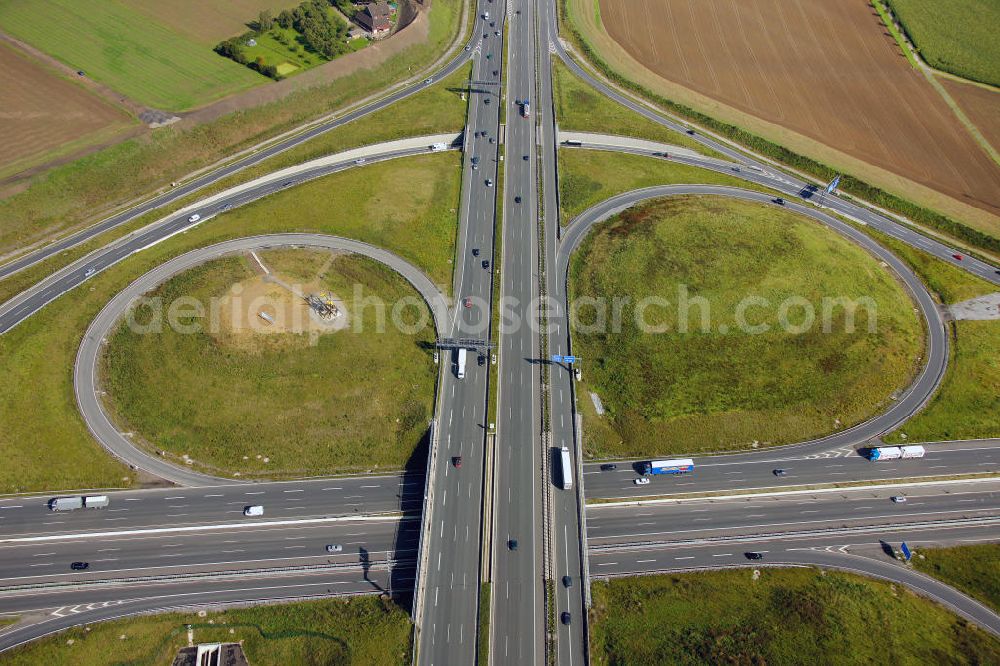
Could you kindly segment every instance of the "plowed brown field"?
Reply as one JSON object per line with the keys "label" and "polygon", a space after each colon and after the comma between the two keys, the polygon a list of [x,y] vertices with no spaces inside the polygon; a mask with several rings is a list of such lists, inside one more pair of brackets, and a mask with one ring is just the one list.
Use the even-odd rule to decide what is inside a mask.
{"label": "plowed brown field", "polygon": [[940,81],[966,114],[995,149],[1000,151],[1000,92],[972,84],[960,82],[942,77]]}
{"label": "plowed brown field", "polygon": [[0,90],[2,94],[2,107],[0,111],[0,134],[3,138],[3,148],[0,152],[0,173],[15,164],[24,165],[57,149],[66,152],[111,139],[116,133],[130,126],[130,117],[123,111],[113,107],[78,85],[71,82],[0,43]]}
{"label": "plowed brown field", "polygon": [[603,27],[626,52],[662,78],[748,114],[813,139],[839,151],[995,215],[1000,214],[1000,169],[967,133],[940,96],[917,71],[911,68],[865,0],[696,0],[599,0]]}

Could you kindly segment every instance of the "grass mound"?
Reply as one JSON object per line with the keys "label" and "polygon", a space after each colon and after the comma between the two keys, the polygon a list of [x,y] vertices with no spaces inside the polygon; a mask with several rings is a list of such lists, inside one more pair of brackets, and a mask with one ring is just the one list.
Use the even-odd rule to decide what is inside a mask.
{"label": "grass mound", "polygon": [[[429,350],[435,336],[429,312],[413,288],[392,270],[364,257],[305,251],[276,251],[258,253],[265,264],[299,293],[331,292],[347,305],[334,324],[326,324],[306,311],[290,310],[302,298],[275,284],[278,293],[270,298],[247,292],[244,285],[258,283],[248,259],[235,257],[216,260],[173,278],[150,295],[162,299],[164,313],[180,298],[192,298],[220,315],[197,320],[198,329],[188,332],[169,325],[152,334],[122,323],[110,338],[104,364],[108,401],[126,429],[138,433],[136,438],[177,457],[188,456],[198,465],[226,474],[283,476],[404,467],[423,437],[431,414],[435,373]],[[419,303],[402,311],[408,326],[422,316],[426,325],[415,335],[397,329],[388,313],[380,327],[378,310],[353,300],[356,289],[363,289],[362,298],[375,298],[391,306],[406,297]],[[133,318],[141,327],[153,320],[153,308],[138,307]],[[257,315],[264,310],[276,321],[271,325]],[[182,327],[196,321],[181,317]]]}
{"label": "grass mound", "polygon": [[929,664],[985,664],[1000,661],[1000,641],[972,627],[949,611],[896,585],[848,574],[802,569],[764,569],[755,581],[751,570],[734,570],[618,579],[594,583],[590,649],[595,666],[682,664],[853,664],[882,663]]}
{"label": "grass mound", "polygon": [[958,589],[982,602],[995,610],[1000,610],[1000,543],[956,546],[945,548],[921,548],[912,562],[917,569],[934,577]]}
{"label": "grass mound", "polygon": [[[890,405],[892,394],[909,383],[922,350],[922,329],[911,303],[891,274],[861,249],[832,232],[777,207],[712,198],[677,197],[633,208],[594,229],[574,256],[570,270],[571,297],[577,302],[573,347],[583,360],[582,408],[586,451],[590,456],[636,456],[735,449],[797,441],[825,434],[864,420]],[[607,326],[596,326],[595,308],[581,298],[594,298],[607,304]],[[597,393],[608,412],[597,417],[589,393]],[[858,305],[852,316],[839,298]]]}

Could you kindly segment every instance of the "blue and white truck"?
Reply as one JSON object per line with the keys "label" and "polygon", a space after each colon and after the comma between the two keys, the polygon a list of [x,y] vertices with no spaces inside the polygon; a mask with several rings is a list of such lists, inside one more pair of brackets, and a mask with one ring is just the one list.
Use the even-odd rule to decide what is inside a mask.
{"label": "blue and white truck", "polygon": [[694,463],[692,459],[672,459],[668,460],[655,460],[644,463],[643,474],[661,475],[666,474],[680,474],[692,472],[694,469]]}
{"label": "blue and white truck", "polygon": [[916,458],[920,458],[924,456],[926,452],[923,446],[915,445],[910,446],[890,447],[877,447],[869,449],[867,453],[867,457],[869,461],[878,461]]}

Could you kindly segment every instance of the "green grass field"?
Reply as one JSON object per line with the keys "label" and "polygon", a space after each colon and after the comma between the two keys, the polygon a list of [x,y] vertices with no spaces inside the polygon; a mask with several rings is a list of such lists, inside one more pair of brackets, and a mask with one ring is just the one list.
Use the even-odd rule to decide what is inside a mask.
{"label": "green grass field", "polygon": [[666,664],[789,664],[847,665],[884,663],[903,664],[984,664],[1000,662],[1000,642],[990,634],[971,627],[955,614],[897,585],[849,574],[808,569],[763,569],[755,582],[749,569],[623,578],[593,584],[590,645],[594,666],[658,666]]}
{"label": "green grass field", "polygon": [[204,618],[195,613],[174,613],[128,618],[75,628],[35,641],[4,654],[4,663],[13,666],[45,664],[52,666],[105,666],[109,664],[139,666],[170,664],[178,649],[188,645],[188,627],[192,627],[195,643],[240,642],[250,664],[363,664],[375,666],[403,666],[410,663],[412,626],[406,613],[395,605],[375,597],[360,597],[347,600],[329,600],[251,607],[210,613]]}
{"label": "green grass field", "polygon": [[51,0],[42,4],[25,0],[0,3],[0,28],[25,41],[126,96],[153,107],[171,111],[181,111],[201,106],[237,91],[267,82],[266,78],[236,63],[220,57],[208,48],[116,0]]}
{"label": "green grass field", "polygon": [[996,40],[995,27],[1000,24],[1000,4],[994,0],[951,0],[944,2],[937,0],[888,0],[900,22],[926,62],[933,67],[973,80],[1000,86],[1000,41]]}
{"label": "green grass field", "polygon": [[588,208],[618,194],[637,189],[659,185],[689,183],[727,185],[766,192],[770,190],[725,174],[655,158],[623,153],[572,148],[560,148],[558,157],[561,218],[563,225],[567,225],[578,215]]}
{"label": "green grass field", "polygon": [[[419,295],[399,274],[365,257],[338,256],[329,267],[330,252],[274,251],[257,253],[272,272],[294,285],[311,284],[340,296],[346,304],[347,329],[310,338],[309,333],[251,333],[246,330],[211,333],[207,321],[196,334],[183,334],[168,327],[156,334],[135,333],[123,323],[110,338],[104,361],[104,389],[121,429],[178,459],[185,454],[195,460],[194,466],[227,475],[282,477],[404,468],[425,435],[432,412],[436,370],[430,349],[435,338],[433,322]],[[255,274],[248,258],[217,260],[175,277],[151,294],[167,303],[189,296],[206,305],[224,296],[233,285],[252,283]],[[353,292],[357,288],[391,307],[404,298],[418,301],[426,326],[416,335],[405,333],[390,323],[379,331],[377,310],[354,304]],[[407,309],[407,325],[413,325],[417,315]],[[241,312],[255,326],[256,312]],[[150,319],[146,309],[136,320]]]}
{"label": "green grass field", "polygon": [[[910,301],[891,274],[862,250],[831,231],[777,207],[705,197],[677,197],[634,208],[594,229],[574,256],[570,271],[570,296],[605,299],[612,322],[613,298],[631,299],[621,309],[621,332],[587,329],[593,322],[593,308],[584,309],[574,332],[575,350],[584,360],[579,405],[584,415],[585,453],[591,457],[631,457],[742,449],[800,441],[848,427],[888,407],[892,394],[910,383],[923,348],[922,329]],[[824,299],[871,299],[875,306],[875,332],[869,332],[866,305],[858,308],[853,334],[844,307],[830,307],[829,332],[823,332]],[[803,332],[782,329],[782,305],[789,298],[803,299],[815,312],[815,322]],[[643,333],[635,321],[639,303],[650,296],[670,301],[644,311],[647,324],[664,332]],[[769,305],[752,304],[744,313],[747,326],[769,325],[767,332],[752,333],[740,323],[739,308],[745,297],[766,299]],[[793,328],[806,322],[802,305],[786,310]],[[598,393],[608,413],[598,418],[588,393]]]}
{"label": "green grass field", "polygon": [[1000,544],[992,543],[939,548],[921,548],[911,561],[916,569],[932,576],[956,588],[989,606],[996,611],[1000,611]]}
{"label": "green grass field", "polygon": [[673,131],[640,115],[602,95],[579,79],[559,59],[553,59],[553,94],[557,121],[562,131],[596,132],[640,138],[690,148],[698,152],[711,155],[716,153],[705,148],[685,135]]}
{"label": "green grass field", "polygon": [[[152,191],[249,146],[374,93],[426,66],[440,54],[458,30],[459,0],[436,0],[430,14],[430,37],[427,42],[405,50],[373,70],[363,70],[329,84],[298,91],[279,101],[236,113],[183,132],[174,126],[159,129],[149,137],[127,141],[50,171],[32,180],[28,188],[0,201],[0,255],[52,235],[64,233],[106,216],[110,211],[142,193]],[[379,123],[370,123],[371,116],[317,139],[318,145],[337,134],[341,145],[353,147],[423,131],[430,121],[439,121],[434,131],[459,130],[465,123],[465,105],[455,93],[445,96],[455,109],[446,111],[447,103],[431,102],[434,115],[426,114],[418,106],[402,106],[418,99],[439,99],[439,90],[436,85],[387,110],[401,115],[380,116]],[[259,77],[246,68],[209,52],[213,58]],[[311,143],[300,147],[304,154],[310,150]],[[157,219],[163,212],[147,218]]]}
{"label": "green grass field", "polygon": [[[91,279],[87,287],[60,298],[0,338],[0,367],[6,380],[0,384],[0,448],[5,452],[5,464],[0,471],[0,493],[42,490],[129,486],[134,475],[107,455],[91,437],[78,414],[72,390],[72,369],[82,333],[106,302],[139,275],[185,251],[230,238],[278,231],[313,231],[357,238],[397,252],[445,284],[450,283],[460,184],[459,158],[451,152],[397,160],[342,172],[283,192],[212,220],[134,256]],[[402,181],[408,184],[405,196],[395,191]]]}
{"label": "green grass field", "polygon": [[952,339],[953,351],[951,362],[941,386],[928,405],[899,429],[884,439],[888,442],[901,443],[905,433],[907,441],[933,441],[1000,437],[1000,321],[957,321],[953,323],[954,335]]}

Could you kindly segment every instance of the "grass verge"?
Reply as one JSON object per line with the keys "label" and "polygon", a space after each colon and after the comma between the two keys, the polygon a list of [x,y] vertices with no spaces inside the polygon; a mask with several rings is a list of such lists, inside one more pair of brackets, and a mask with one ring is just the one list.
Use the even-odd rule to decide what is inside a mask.
{"label": "grass verge", "polygon": [[1000,437],[1000,321],[964,321],[953,321],[952,356],[947,373],[938,391],[926,407],[897,430],[884,438],[888,443],[902,443],[906,441],[933,441]]}
{"label": "grass verge", "polygon": [[240,642],[250,664],[370,664],[380,666],[404,666],[410,663],[412,626],[406,613],[389,601],[372,596],[231,609],[201,616],[197,613],[172,613],[134,617],[73,628],[30,643],[5,653],[4,663],[14,666],[39,664],[75,666],[96,666],[108,664],[150,665],[171,663],[178,649],[188,645],[188,630],[193,631],[195,643]]}
{"label": "grass verge", "polygon": [[[299,90],[278,101],[234,113],[188,129],[180,129],[175,125],[159,129],[145,137],[127,141],[49,171],[32,180],[27,189],[0,201],[0,218],[6,221],[0,228],[0,253],[11,251],[55,234],[61,234],[101,218],[124,206],[139,193],[152,192],[242,150],[380,91],[418,71],[441,54],[457,33],[461,6],[460,0],[436,0],[430,15],[430,35],[428,40],[393,57],[372,70],[362,70],[331,83]],[[240,65],[211,54],[213,58],[256,76]],[[355,128],[358,136],[365,137],[364,132]],[[362,138],[357,145],[369,142]]]}
{"label": "grass verge", "polygon": [[[574,15],[577,3],[585,0],[559,0],[560,30],[594,69],[614,84],[669,112],[692,121],[746,148],[811,176],[820,181],[830,181],[839,171],[819,161],[792,151],[780,145],[737,126],[720,121],[695,109],[668,99],[631,80],[610,67],[586,38],[577,25],[583,21]],[[842,173],[839,189],[882,208],[906,217],[916,223],[938,230],[972,246],[995,253],[1000,252],[1000,238],[953,219],[948,216],[872,185],[849,173]]]}
{"label": "grass verge", "polygon": [[767,192],[771,190],[725,174],[660,159],[624,153],[573,148],[560,148],[558,157],[560,178],[559,182],[562,225],[567,225],[583,211],[613,196],[637,189],[660,185],[688,183],[726,185]]}
{"label": "grass verge", "polygon": [[[188,455],[195,467],[223,476],[268,477],[304,476],[404,468],[425,435],[432,408],[435,367],[431,360],[434,331],[428,308],[405,279],[387,267],[364,257],[299,250],[279,250],[257,253],[272,273],[304,293],[330,292],[343,301],[343,330],[326,331],[310,318],[301,299],[257,275],[249,257],[231,257],[213,261],[175,277],[148,295],[163,302],[160,314],[180,299],[221,306],[217,323],[203,318],[179,319],[182,324],[196,327],[191,333],[166,326],[159,332],[145,333],[123,323],[110,336],[103,361],[105,397],[122,431],[137,433],[134,439],[177,460]],[[384,304],[386,312],[405,299],[415,303],[400,312],[406,326],[426,323],[416,334],[403,331],[375,307],[365,305],[371,299]],[[275,332],[279,324],[265,325],[256,313],[267,309],[280,322],[298,315],[305,321],[296,331]],[[140,307],[130,318],[140,325],[147,325],[154,315],[152,308]]]}
{"label": "grass verge", "polygon": [[[1000,661],[1000,643],[992,635],[972,627],[948,610],[898,585],[845,573],[805,569],[764,569],[757,578],[749,569],[622,578],[592,584],[594,603],[591,613],[591,652],[594,665],[728,664],[856,664],[876,662],[978,664]],[[878,627],[878,640],[872,640],[871,627]]]}
{"label": "grass verge", "polygon": [[920,548],[911,561],[917,570],[932,576],[954,587],[985,604],[995,611],[1000,611],[1000,544],[992,543],[939,548]]}
{"label": "grass verge", "polygon": [[[584,362],[580,407],[585,419],[585,454],[591,457],[639,458],[681,452],[735,450],[800,441],[849,427],[886,408],[895,392],[910,383],[923,349],[922,331],[911,302],[893,276],[861,249],[824,227],[777,207],[708,197],[676,197],[638,206],[596,227],[571,260],[570,302],[604,304],[581,306],[573,318],[575,348]],[[591,391],[601,397],[606,413],[598,417],[590,398]],[[840,298],[859,305],[853,314]]]}
{"label": "grass verge", "polygon": [[480,589],[478,613],[477,663],[482,666],[486,666],[489,662],[490,632],[491,590],[491,584],[487,582],[480,584]]}
{"label": "grass verge", "polygon": [[[141,274],[183,252],[227,239],[268,232],[303,231],[334,234],[366,241],[395,252],[425,270],[438,284],[449,284],[454,248],[460,181],[459,161],[455,153],[440,153],[373,164],[318,179],[232,211],[127,259],[89,280],[85,287],[66,294],[0,338],[0,364],[6,380],[0,385],[0,447],[5,451],[5,464],[0,472],[0,493],[73,488],[129,486],[134,476],[112,459],[92,439],[78,413],[72,389],[72,368],[83,331],[108,300]],[[406,182],[408,190],[399,193],[397,184]]]}
{"label": "grass verge", "polygon": [[602,133],[640,138],[685,147],[704,154],[714,156],[718,155],[682,133],[678,133],[635,112],[602,95],[574,75],[570,69],[557,58],[552,63],[552,82],[556,117],[560,130]]}

